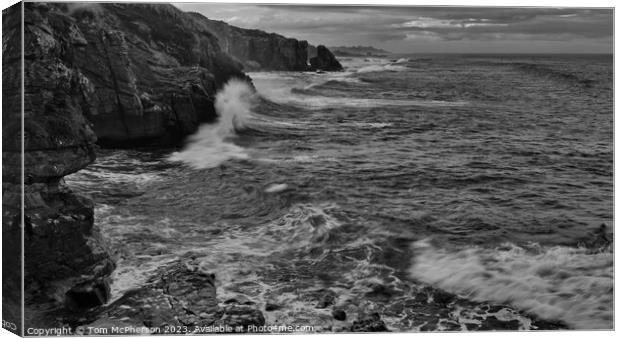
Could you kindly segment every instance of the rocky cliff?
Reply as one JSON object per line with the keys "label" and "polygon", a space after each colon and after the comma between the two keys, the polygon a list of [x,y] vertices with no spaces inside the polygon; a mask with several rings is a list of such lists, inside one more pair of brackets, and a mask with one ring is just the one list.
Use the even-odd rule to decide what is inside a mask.
{"label": "rocky cliff", "polygon": [[308,70],[307,57],[307,53],[308,43],[291,38],[287,38],[277,34],[264,32],[260,30],[244,29],[232,26],[222,21],[210,20],[197,13],[190,13],[205,30],[212,32],[217,37],[219,44],[222,49],[242,62],[247,70],[278,70],[301,71]]}
{"label": "rocky cliff", "polygon": [[[21,48],[21,22],[19,13],[9,11],[3,12],[3,131],[3,220],[4,250],[19,254],[22,233],[25,251],[24,280],[26,318],[42,323],[48,320],[44,314],[61,308],[76,311],[104,303],[108,297],[107,277],[114,268],[114,263],[94,226],[92,202],[75,194],[64,184],[63,177],[84,167],[95,159],[94,143],[96,138],[84,116],[84,102],[92,93],[89,80],[71,61],[71,52],[76,43],[81,43],[74,34],[78,30],[71,19],[63,15],[57,16],[49,13],[49,8],[43,4],[25,3],[23,93],[22,94]],[[20,227],[22,223],[21,207],[22,179],[24,194],[23,233]],[[22,133],[21,105],[22,95],[24,101]],[[22,178],[22,141],[24,166]]]}
{"label": "rocky cliff", "polygon": [[217,117],[213,107],[215,91],[232,77],[248,79],[242,70],[280,70],[301,71],[310,69],[307,63],[307,42],[261,31],[238,28],[219,21],[210,20],[199,14],[184,12],[169,4],[68,4],[64,3],[50,4],[40,3],[31,6],[27,19],[36,28],[31,31],[38,39],[46,38],[45,43],[52,45],[63,39],[70,41],[63,52],[62,66],[80,71],[83,82],[77,98],[84,114],[98,138],[98,145],[110,147],[162,146],[179,144],[184,137],[196,131],[199,124],[212,121]]}
{"label": "rocky cliff", "polygon": [[[215,36],[206,30],[189,15],[170,5],[162,4],[118,4],[111,3],[90,5],[60,4],[41,4],[33,7],[31,18],[34,24],[45,21],[47,26],[56,24],[51,40],[70,39],[63,62],[68,67],[77,69],[84,75],[85,81],[81,97],[81,106],[85,116],[92,124],[100,145],[118,147],[149,145],[157,146],[176,144],[185,136],[194,132],[200,123],[211,121],[217,118],[212,104],[216,90],[232,77],[246,78],[241,65],[221,50]],[[32,34],[40,34],[39,29]]]}

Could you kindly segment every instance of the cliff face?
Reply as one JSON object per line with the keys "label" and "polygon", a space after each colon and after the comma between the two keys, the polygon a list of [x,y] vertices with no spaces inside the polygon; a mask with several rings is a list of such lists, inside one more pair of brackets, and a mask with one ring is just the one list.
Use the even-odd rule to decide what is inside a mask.
{"label": "cliff face", "polygon": [[221,49],[233,56],[243,63],[246,69],[251,70],[277,70],[300,71],[308,70],[307,59],[307,54],[308,42],[284,37],[280,35],[257,30],[245,29],[235,27],[221,21],[210,20],[197,13],[189,13],[204,29],[213,33],[217,38]]}
{"label": "cliff face", "polygon": [[[80,41],[76,36],[77,28],[67,17],[50,15],[46,20],[40,15],[48,10],[45,5],[26,3],[24,29],[24,113],[23,117],[24,185],[24,245],[25,253],[24,278],[26,313],[27,318],[36,317],[49,310],[64,308],[79,310],[104,303],[108,296],[107,277],[115,266],[93,225],[93,203],[72,193],[64,183],[63,177],[84,167],[95,159],[94,144],[96,138],[84,116],[84,103],[92,94],[92,88],[88,79],[82,72],[71,64],[71,51]],[[21,23],[18,17],[3,21],[3,83],[8,85],[3,86],[3,234],[12,240],[3,242],[5,251],[19,252],[21,215],[21,153],[22,147],[21,114]]]}
{"label": "cliff face", "polygon": [[[214,120],[216,116],[213,107],[215,91],[231,77],[247,78],[241,70],[242,66],[220,50],[216,37],[194,22],[192,17],[170,5],[160,4],[45,4],[29,5],[32,9],[29,19],[36,26],[55,26],[49,38],[51,43],[64,39],[70,40],[62,63],[66,68],[78,70],[83,76],[83,87],[78,95],[83,113],[91,124],[101,146],[130,147],[145,145],[168,145],[177,143],[185,136],[194,132],[200,123]],[[39,36],[47,31],[43,28],[32,31],[35,36]]]}

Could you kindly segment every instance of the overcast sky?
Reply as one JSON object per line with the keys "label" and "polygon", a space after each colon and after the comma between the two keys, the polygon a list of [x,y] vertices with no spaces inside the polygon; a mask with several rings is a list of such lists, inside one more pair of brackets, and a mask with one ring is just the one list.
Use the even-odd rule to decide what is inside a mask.
{"label": "overcast sky", "polygon": [[211,19],[222,20],[239,27],[259,29],[309,41],[311,44],[332,46],[349,45],[369,45],[394,52],[437,53],[443,52],[470,53],[613,53],[613,10],[607,9],[540,8],[418,7],[303,6],[299,5],[217,4],[185,3],[175,5],[183,10],[198,12]]}

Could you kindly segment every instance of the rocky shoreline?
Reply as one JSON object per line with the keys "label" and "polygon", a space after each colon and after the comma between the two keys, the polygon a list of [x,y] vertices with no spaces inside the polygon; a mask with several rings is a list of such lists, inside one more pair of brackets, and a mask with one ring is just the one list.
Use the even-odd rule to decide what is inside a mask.
{"label": "rocky shoreline", "polygon": [[[98,4],[86,5],[25,3],[25,106],[24,110],[25,214],[25,309],[28,326],[53,327],[67,325],[75,329],[85,326],[104,328],[123,326],[163,330],[177,326],[193,331],[200,327],[225,326],[248,328],[265,324],[265,313],[277,308],[278,304],[259,305],[243,299],[218,300],[214,281],[218,272],[202,271],[190,255],[162,268],[143,286],[110,303],[109,278],[115,267],[115,259],[94,223],[93,202],[72,192],[62,178],[85,167],[95,160],[97,146],[107,147],[168,146],[177,145],[202,124],[217,119],[214,104],[215,92],[233,77],[252,82],[243,70],[338,71],[343,67],[327,48],[318,45],[317,55],[309,59],[307,42],[258,31],[241,29],[163,4]],[[21,115],[21,39],[18,6],[3,12],[4,45],[3,100],[3,208],[4,260],[19,256],[21,237]],[[325,331],[373,332],[389,330],[378,312],[353,311],[336,305],[338,296],[326,291],[317,296],[317,306],[331,311],[335,326],[319,329]],[[439,313],[445,313],[461,299],[430,288],[404,306],[424,308],[430,306],[441,307]],[[3,293],[19,295],[20,282],[16,273],[5,278]],[[389,297],[389,289],[370,290],[368,297]],[[424,318],[429,323],[421,329],[438,329],[438,318]],[[540,322],[539,328],[559,328],[560,324]],[[4,265],[19,269],[19,262],[6,261]],[[496,328],[498,323],[485,325],[470,329]],[[4,310],[17,312],[19,305],[16,297],[14,306]],[[515,329],[515,321],[508,321],[505,329]],[[435,302],[429,306],[429,293]]]}

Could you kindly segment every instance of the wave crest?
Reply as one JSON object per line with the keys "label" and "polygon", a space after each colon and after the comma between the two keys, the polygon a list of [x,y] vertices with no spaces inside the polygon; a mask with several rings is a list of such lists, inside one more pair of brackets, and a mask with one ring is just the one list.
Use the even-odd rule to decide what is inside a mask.
{"label": "wave crest", "polygon": [[215,108],[219,118],[215,124],[208,124],[201,126],[197,132],[189,138],[189,143],[182,151],[173,153],[168,159],[172,161],[179,161],[198,169],[217,167],[222,163],[233,158],[243,159],[248,158],[245,149],[232,143],[230,139],[235,136],[237,132],[245,127],[249,118],[252,114],[252,110],[256,103],[256,95],[254,90],[247,82],[233,78],[216,94]]}
{"label": "wave crest", "polygon": [[383,71],[398,72],[407,70],[407,67],[403,66],[390,64],[385,64],[387,65],[371,65],[363,67],[357,70],[357,73],[382,72],[380,71]]}
{"label": "wave crest", "polygon": [[413,264],[409,271],[412,277],[477,301],[491,301],[514,305],[520,309],[534,314],[544,319],[560,320],[578,329],[611,329],[613,325],[613,253],[608,251],[595,254],[591,254],[587,249],[561,246],[549,247],[542,247],[535,245],[524,247],[508,244],[492,249],[472,247],[457,251],[451,251],[436,248],[427,240],[414,242],[413,247],[415,256]]}

